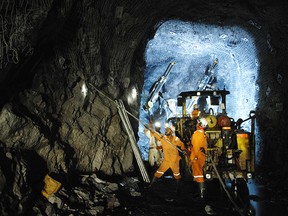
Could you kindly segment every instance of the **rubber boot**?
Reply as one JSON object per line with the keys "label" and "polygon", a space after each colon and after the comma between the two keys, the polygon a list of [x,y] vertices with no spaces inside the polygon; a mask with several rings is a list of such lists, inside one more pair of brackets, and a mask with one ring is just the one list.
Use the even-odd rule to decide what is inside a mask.
{"label": "rubber boot", "polygon": [[154,176],[153,177],[148,187],[150,188],[153,184],[159,180],[160,179]]}
{"label": "rubber boot", "polygon": [[176,179],[176,193],[179,193],[180,189],[180,179]]}
{"label": "rubber boot", "polygon": [[204,199],[205,193],[205,187],[204,182],[199,182],[198,185],[199,185],[200,195],[201,199]]}

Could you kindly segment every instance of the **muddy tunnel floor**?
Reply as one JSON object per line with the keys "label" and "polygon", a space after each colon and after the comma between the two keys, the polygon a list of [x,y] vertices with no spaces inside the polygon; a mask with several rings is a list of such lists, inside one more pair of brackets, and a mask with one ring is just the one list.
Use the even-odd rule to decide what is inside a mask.
{"label": "muddy tunnel floor", "polygon": [[[220,185],[216,182],[211,182],[207,185],[206,198],[201,200],[197,185],[193,180],[182,179],[177,190],[176,181],[171,178],[164,178],[153,184],[151,188],[143,187],[142,189],[141,196],[129,196],[127,193],[123,192],[118,195],[122,206],[103,214],[104,215],[197,215],[206,215],[210,208],[214,211],[209,214],[228,215],[239,215],[223,192],[220,188]],[[210,188],[214,188],[213,189],[210,194]]]}
{"label": "muddy tunnel floor", "polygon": [[125,190],[119,192],[117,196],[122,204],[118,207],[104,212],[100,215],[115,215],[119,216],[124,215],[142,216],[165,215],[192,215],[196,216],[207,215],[220,215],[224,216],[251,215],[260,216],[273,215],[276,211],[278,215],[287,215],[288,210],[287,207],[287,196],[283,194],[281,195],[274,193],[280,193],[265,184],[266,185],[251,183],[247,183],[249,190],[253,188],[248,195],[245,200],[237,199],[230,200],[217,179],[206,182],[206,194],[205,199],[201,199],[199,193],[198,186],[191,178],[182,178],[178,188],[175,180],[169,176],[165,176],[165,177],[153,184],[152,187],[146,187],[149,185],[141,185],[139,189],[141,195],[133,196]]}

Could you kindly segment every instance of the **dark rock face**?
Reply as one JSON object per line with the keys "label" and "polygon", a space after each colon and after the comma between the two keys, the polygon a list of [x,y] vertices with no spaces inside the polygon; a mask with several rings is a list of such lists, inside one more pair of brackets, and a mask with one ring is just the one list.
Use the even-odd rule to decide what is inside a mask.
{"label": "dark rock face", "polygon": [[[190,21],[214,23],[257,21],[252,23],[257,29],[257,23],[269,33],[268,39],[271,51],[271,58],[264,62],[262,67],[267,67],[267,74],[259,74],[259,84],[267,87],[267,92],[261,92],[257,119],[263,138],[263,162],[270,166],[272,160],[274,165],[287,164],[287,145],[285,141],[285,133],[287,113],[284,112],[287,106],[284,94],[287,90],[287,40],[286,1],[275,2],[271,1],[241,1],[237,2],[225,1],[156,1],[89,1],[63,0],[32,1],[24,0],[15,2],[7,0],[1,2],[0,11],[0,79],[1,85],[0,142],[1,146],[0,183],[1,215],[33,213],[40,212],[44,215],[75,213],[74,204],[81,206],[79,211],[86,215],[94,215],[101,212],[106,208],[118,207],[117,199],[113,195],[118,188],[111,182],[138,169],[133,161],[133,152],[127,135],[124,129],[114,100],[123,100],[127,110],[137,117],[140,99],[132,104],[127,104],[126,94],[133,86],[142,91],[145,64],[143,55],[146,44],[155,31],[156,24],[166,19],[175,18]],[[48,173],[63,183],[59,198],[52,201],[55,205],[35,203],[43,187],[43,178]],[[132,126],[136,135],[138,122],[131,117]],[[98,178],[98,174],[108,181],[103,181]],[[288,173],[286,165],[282,173]],[[80,189],[75,186],[76,181],[79,185]],[[94,187],[93,192],[87,190]]]}

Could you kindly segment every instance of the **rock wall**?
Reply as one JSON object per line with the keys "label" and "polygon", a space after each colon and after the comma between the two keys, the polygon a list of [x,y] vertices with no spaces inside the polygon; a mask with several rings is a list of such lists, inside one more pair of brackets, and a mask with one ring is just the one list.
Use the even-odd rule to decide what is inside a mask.
{"label": "rock wall", "polygon": [[[28,36],[35,38],[34,53],[27,61],[19,52],[19,62],[13,64],[2,59],[7,75],[3,77],[3,84],[11,72],[13,77],[5,87],[16,88],[12,94],[5,94],[7,105],[3,104],[1,115],[1,126],[4,132],[0,139],[6,148],[14,148],[34,150],[47,162],[47,166],[50,172],[62,172],[67,173],[70,169],[82,172],[93,172],[100,171],[108,175],[120,175],[133,169],[133,157],[131,148],[117,112],[117,108],[113,100],[118,99],[125,99],[125,92],[136,82],[131,74],[133,55],[137,46],[136,42],[142,39],[143,33],[136,31],[140,29],[135,24],[135,19],[129,13],[117,14],[123,18],[123,22],[119,21],[115,14],[116,9],[114,4],[108,1],[75,1],[49,2],[50,7],[41,5],[36,2],[27,5],[26,15],[31,22],[40,17],[42,18],[40,27],[30,26],[31,31],[24,27]],[[10,13],[14,6],[2,10],[5,14]],[[35,9],[33,16],[29,17],[28,11]],[[27,43],[19,41],[19,48]],[[29,70],[28,75],[20,75],[26,72],[25,69]],[[137,110],[129,109],[137,115]],[[3,35],[8,39],[12,35]],[[133,107],[137,109],[137,100]],[[13,30],[13,23],[9,27]],[[11,68],[16,69],[13,73]]]}

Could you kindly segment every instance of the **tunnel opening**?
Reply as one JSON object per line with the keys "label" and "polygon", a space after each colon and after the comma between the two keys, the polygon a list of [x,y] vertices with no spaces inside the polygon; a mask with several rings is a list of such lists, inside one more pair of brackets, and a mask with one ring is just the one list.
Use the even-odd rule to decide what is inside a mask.
{"label": "tunnel opening", "polygon": [[[177,106],[177,97],[181,92],[203,90],[227,90],[231,93],[226,97],[226,106],[227,115],[235,121],[240,120],[244,120],[241,127],[248,131],[252,128],[249,121],[245,121],[249,116],[250,111],[255,110],[257,106],[259,87],[257,83],[258,73],[260,69],[259,51],[256,47],[257,43],[254,34],[250,33],[247,29],[239,25],[231,25],[227,26],[211,24],[195,23],[178,20],[169,20],[158,24],[154,37],[148,42],[145,51],[145,55],[146,67],[144,77],[144,82],[139,113],[139,116],[143,124],[152,124],[159,121],[162,125],[161,132],[164,132],[163,124],[168,119],[174,116],[180,115],[182,107]],[[149,140],[143,132],[144,126],[139,123],[138,134],[139,138],[138,143],[143,159],[148,161],[149,144]],[[221,112],[214,105],[218,99],[208,101],[202,98],[197,98],[198,104],[205,113],[209,110],[215,112]],[[165,82],[154,96],[154,101],[147,110],[147,101],[155,89],[156,84],[163,81]],[[258,149],[260,140],[258,132],[258,128],[256,123],[255,133],[256,141],[256,149]],[[192,99],[191,105],[187,107],[187,113],[191,113],[194,103]]]}

